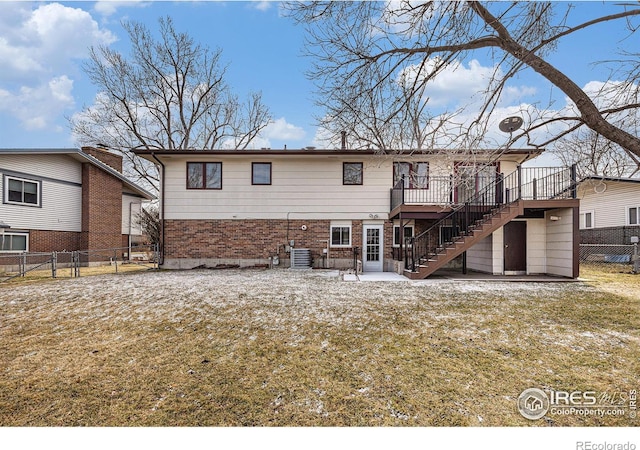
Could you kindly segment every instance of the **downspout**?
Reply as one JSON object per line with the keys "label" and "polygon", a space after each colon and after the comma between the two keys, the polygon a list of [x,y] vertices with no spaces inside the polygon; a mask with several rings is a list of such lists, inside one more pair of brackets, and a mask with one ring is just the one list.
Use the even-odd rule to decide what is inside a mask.
{"label": "downspout", "polygon": [[164,222],[165,200],[165,166],[156,156],[152,151],[151,155],[156,162],[160,165],[161,169],[160,200],[160,212],[159,216],[160,224],[160,242],[158,243],[159,247],[159,258],[158,265],[160,266],[164,264],[164,248],[165,226]]}
{"label": "downspout", "polygon": [[132,222],[133,218],[132,213],[132,203],[134,202],[129,201],[129,212],[128,241],[128,260],[131,261],[132,241]]}

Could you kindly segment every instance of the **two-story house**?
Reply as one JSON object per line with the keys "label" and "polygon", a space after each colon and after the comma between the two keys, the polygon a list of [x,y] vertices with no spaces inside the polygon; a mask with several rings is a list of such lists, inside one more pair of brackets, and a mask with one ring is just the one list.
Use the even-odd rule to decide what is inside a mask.
{"label": "two-story house", "polygon": [[534,150],[508,150],[496,159],[493,152],[475,153],[473,160],[464,152],[446,154],[428,151],[399,152],[395,155],[381,155],[372,150],[302,150],[135,150],[138,155],[159,165],[161,173],[161,216],[163,232],[162,266],[168,268],[188,268],[231,264],[244,266],[279,263],[287,267],[306,251],[314,267],[351,268],[358,259],[364,271],[396,271],[415,278],[424,278],[462,254],[466,268],[495,274],[514,273],[549,274],[576,278],[578,274],[578,201],[575,197],[570,169],[524,169],[520,164],[540,154]]}
{"label": "two-story house", "polygon": [[2,243],[1,253],[42,252],[126,248],[140,239],[142,232],[136,217],[142,203],[155,198],[151,193],[132,182],[122,174],[122,157],[103,149],[85,147],[81,149],[0,149],[0,190],[2,197],[0,204],[0,215]]}

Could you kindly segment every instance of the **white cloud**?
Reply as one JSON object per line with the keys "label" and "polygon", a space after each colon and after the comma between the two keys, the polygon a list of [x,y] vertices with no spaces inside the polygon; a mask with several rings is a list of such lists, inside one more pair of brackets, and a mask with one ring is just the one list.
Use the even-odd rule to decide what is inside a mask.
{"label": "white cloud", "polygon": [[[50,75],[67,69],[71,60],[83,58],[88,55],[88,47],[92,45],[109,44],[115,41],[117,37],[108,30],[102,29],[89,13],[81,9],[68,7],[57,3],[39,5],[34,11],[27,9],[29,5],[22,5],[22,10],[12,9],[12,16],[19,20],[9,23],[3,21],[0,33],[0,64],[4,69],[0,77],[1,81],[29,78],[33,79],[42,74]],[[5,8],[0,8],[1,13]]]}
{"label": "white cloud", "polygon": [[75,62],[87,57],[89,46],[103,44],[108,45],[116,40],[115,35],[102,27],[84,10],[55,3],[44,4],[10,3],[1,2],[0,7],[0,98],[0,111],[18,119],[25,129],[60,129],[57,123],[64,119],[62,114],[75,105],[73,94],[73,74],[79,70]]}
{"label": "white cloud", "polygon": [[306,134],[303,128],[294,125],[287,122],[285,118],[282,117],[271,122],[264,130],[262,134],[264,138],[277,140],[298,141],[304,139]]}
{"label": "white cloud", "polygon": [[273,1],[265,0],[267,1],[252,1],[251,4],[253,8],[261,11],[265,11],[271,8]]}
{"label": "white cloud", "polygon": [[110,16],[116,13],[119,8],[126,7],[145,7],[151,3],[145,0],[108,0],[106,1],[97,1],[94,6],[95,11],[106,17]]}
{"label": "white cloud", "polygon": [[19,119],[25,129],[30,130],[44,129],[52,126],[56,118],[69,109],[73,108],[75,103],[72,95],[73,81],[65,75],[53,78],[47,82],[34,87],[22,86],[18,91],[13,93],[0,88],[0,111],[5,112]]}

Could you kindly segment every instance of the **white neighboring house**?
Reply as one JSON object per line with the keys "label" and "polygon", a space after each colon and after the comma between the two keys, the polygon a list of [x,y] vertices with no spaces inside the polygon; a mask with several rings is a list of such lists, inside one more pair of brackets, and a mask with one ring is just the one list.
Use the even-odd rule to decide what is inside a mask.
{"label": "white neighboring house", "polygon": [[244,266],[276,264],[298,266],[312,265],[321,268],[354,268],[359,260],[364,271],[397,271],[413,278],[424,278],[464,254],[463,262],[469,269],[496,274],[547,274],[573,278],[578,277],[578,222],[579,200],[575,199],[575,172],[568,168],[521,168],[522,163],[540,154],[538,150],[516,148],[501,152],[497,160],[494,152],[442,152],[437,150],[411,151],[382,156],[373,150],[327,149],[271,150],[140,150],[133,152],[159,165],[161,176],[162,267],[169,268],[239,265]]}
{"label": "white neighboring house", "polygon": [[630,244],[630,236],[640,236],[640,179],[592,176],[582,180],[579,185],[578,194],[580,201],[580,226],[582,243],[597,244]]}
{"label": "white neighboring house", "polygon": [[69,251],[76,250],[91,250],[127,247],[142,237],[142,231],[137,223],[136,216],[144,202],[154,199],[153,194],[138,186],[122,175],[122,157],[106,150],[88,147],[80,149],[0,149],[0,192],[3,199],[0,203],[1,253]]}

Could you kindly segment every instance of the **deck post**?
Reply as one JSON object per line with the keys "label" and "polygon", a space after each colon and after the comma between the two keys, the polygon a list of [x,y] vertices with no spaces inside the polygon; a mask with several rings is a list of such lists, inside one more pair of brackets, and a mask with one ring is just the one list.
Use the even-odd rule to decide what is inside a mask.
{"label": "deck post", "polygon": [[576,199],[577,197],[577,166],[575,163],[571,166],[570,170],[571,176],[571,198]]}

